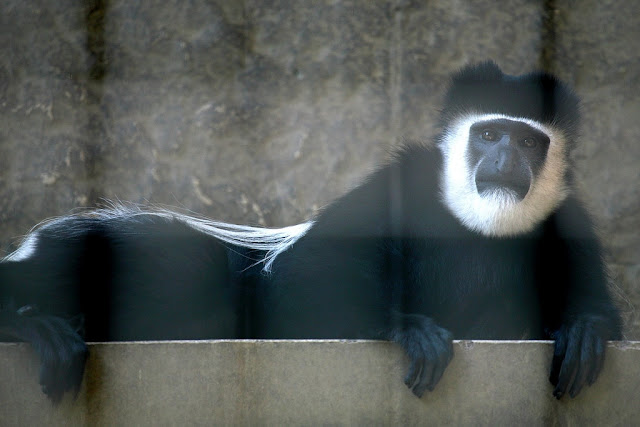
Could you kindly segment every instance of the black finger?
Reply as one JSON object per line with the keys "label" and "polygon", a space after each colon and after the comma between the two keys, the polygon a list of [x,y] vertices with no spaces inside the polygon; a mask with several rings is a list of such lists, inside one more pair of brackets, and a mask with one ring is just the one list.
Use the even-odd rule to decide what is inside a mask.
{"label": "black finger", "polygon": [[595,362],[592,366],[588,379],[588,384],[591,385],[595,382],[603,366],[605,357],[605,342],[601,339],[597,339],[594,346]]}
{"label": "black finger", "polygon": [[410,365],[408,373],[405,377],[404,382],[407,387],[412,388],[416,382],[419,376],[422,369],[424,363],[424,359],[422,355],[419,356],[415,354],[410,356]]}
{"label": "black finger", "polygon": [[86,345],[82,339],[75,342],[73,352],[74,352],[73,361],[70,367],[67,382],[64,389],[68,391],[73,391],[76,398],[80,389],[87,359],[88,357],[88,350]]}
{"label": "black finger", "polygon": [[416,396],[421,397],[428,388],[431,392],[432,390],[431,383],[433,375],[435,360],[436,362],[436,352],[430,339],[425,337],[424,339],[420,340],[420,346],[423,353],[424,354],[422,370],[419,377],[418,382],[414,385],[413,391]]}
{"label": "black finger", "polygon": [[442,377],[449,363],[453,357],[453,349],[452,344],[453,343],[449,342],[445,344],[446,346],[444,351],[441,352],[437,363],[434,369],[433,376],[431,382],[431,386],[430,390],[432,391],[434,387],[438,384]]}
{"label": "black finger", "polygon": [[560,370],[565,357],[566,349],[566,336],[564,332],[558,332],[555,336],[554,348],[554,352],[551,369],[550,373],[549,380],[554,386],[557,386],[559,380]]}
{"label": "black finger", "polygon": [[594,351],[592,339],[585,337],[582,341],[580,352],[580,357],[577,364],[576,374],[569,386],[569,395],[573,398],[579,393],[586,382],[587,375],[591,370],[593,363],[595,362],[594,357]]}
{"label": "black finger", "polygon": [[564,359],[561,366],[558,377],[558,381],[553,393],[554,397],[559,399],[564,395],[568,388],[572,383],[577,373],[579,356],[579,344],[574,341],[566,347],[567,348]]}

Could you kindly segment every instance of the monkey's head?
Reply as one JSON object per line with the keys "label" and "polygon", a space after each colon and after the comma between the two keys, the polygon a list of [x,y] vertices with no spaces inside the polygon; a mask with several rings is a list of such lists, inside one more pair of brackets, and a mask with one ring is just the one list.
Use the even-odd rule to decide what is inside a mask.
{"label": "monkey's head", "polygon": [[528,232],[548,216],[561,204],[568,194],[569,168],[569,151],[574,142],[578,119],[578,99],[568,88],[551,75],[543,73],[534,73],[521,76],[506,75],[492,61],[467,67],[453,76],[451,85],[446,95],[441,120],[443,131],[439,141],[444,160],[442,175],[442,196],[447,207],[467,227],[488,236],[510,236]]}

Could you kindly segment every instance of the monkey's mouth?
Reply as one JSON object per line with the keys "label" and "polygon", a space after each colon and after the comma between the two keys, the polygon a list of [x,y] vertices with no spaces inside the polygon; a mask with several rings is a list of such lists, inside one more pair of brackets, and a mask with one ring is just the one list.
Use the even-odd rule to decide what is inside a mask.
{"label": "monkey's mouth", "polygon": [[519,201],[523,200],[529,190],[529,186],[514,182],[499,181],[493,180],[477,180],[476,183],[477,192],[482,197],[510,196]]}

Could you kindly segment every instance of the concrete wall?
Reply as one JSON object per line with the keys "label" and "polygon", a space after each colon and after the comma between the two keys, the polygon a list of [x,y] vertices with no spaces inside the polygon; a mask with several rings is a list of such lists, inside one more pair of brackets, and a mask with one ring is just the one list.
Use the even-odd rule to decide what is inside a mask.
{"label": "concrete wall", "polygon": [[2,426],[113,425],[377,425],[534,425],[554,426],[575,425],[636,425],[640,420],[640,342],[620,342],[609,345],[606,363],[598,381],[575,398],[554,399],[547,379],[552,350],[549,342],[456,342],[454,358],[437,389],[418,399],[401,383],[407,364],[400,349],[391,343],[364,341],[212,341],[208,342],[167,342],[92,344],[86,379],[76,400],[68,395],[59,406],[52,406],[40,391],[37,382],[38,363],[29,346],[22,344],[0,344],[0,422]]}
{"label": "concrete wall", "polygon": [[102,198],[180,206],[220,220],[274,226],[297,223],[356,184],[386,158],[387,152],[406,139],[430,140],[443,88],[449,73],[470,62],[493,58],[508,72],[519,73],[541,68],[555,72],[574,86],[584,100],[583,138],[574,156],[584,197],[598,219],[626,319],[628,337],[640,337],[640,312],[633,310],[640,301],[640,167],[640,65],[640,2],[606,0],[503,1],[316,0],[303,2],[251,0],[162,0],[138,2],[123,0],[30,0],[6,0],[0,3],[0,246],[7,249],[34,224],[47,217],[64,214],[79,206],[95,206]]}
{"label": "concrete wall", "polygon": [[[554,72],[574,86],[584,101],[582,142],[574,154],[583,195],[598,220],[627,324],[627,337],[640,338],[640,220],[640,58],[640,2],[607,0],[500,1],[320,0],[298,2],[272,0],[166,0],[144,1],[112,0],[2,0],[0,10],[0,247],[7,249],[36,222],[81,206],[93,206],[103,198],[181,206],[220,220],[274,226],[299,222],[356,184],[405,139],[429,140],[448,73],[468,63],[493,57],[507,72],[522,73],[538,67]],[[638,421],[638,345],[613,347],[601,380],[575,400],[556,402],[546,381],[550,349],[545,343],[458,344],[457,356],[437,391],[418,401],[401,385],[402,355],[395,347],[382,343],[166,343],[93,345],[87,380],[78,400],[53,409],[37,389],[37,365],[26,345],[0,344],[0,425],[100,424],[271,423],[390,423],[487,424],[525,421],[529,424],[631,424]]]}
{"label": "concrete wall", "polygon": [[640,232],[640,143],[640,2],[611,0],[491,1],[326,0],[306,1],[165,0],[136,2],[122,0],[48,1],[4,0],[0,5],[0,245],[8,250],[20,235],[44,218],[65,213],[78,206],[93,206],[103,198],[181,206],[220,220],[277,226],[301,221],[363,179],[404,138],[428,141],[435,132],[434,119],[448,73],[468,63],[493,57],[509,73],[525,72],[537,67],[552,71],[576,87],[583,100],[584,121],[581,144],[574,154],[583,196],[597,218],[626,320],[628,338],[640,337]]}
{"label": "concrete wall", "polygon": [[627,336],[640,337],[640,267],[640,167],[640,58],[640,2],[611,0],[495,1],[323,0],[305,1],[165,0],[134,2],[124,0],[46,1],[4,0],[0,6],[0,247],[8,249],[34,224],[47,217],[64,214],[79,206],[95,206],[102,198],[180,206],[220,220],[274,226],[293,224],[311,216],[316,210],[358,183],[405,139],[431,140],[441,95],[449,73],[470,62],[493,58],[508,72],[521,73],[539,67],[556,73],[575,87],[584,100],[583,138],[574,156],[582,192],[599,223],[627,324]]}

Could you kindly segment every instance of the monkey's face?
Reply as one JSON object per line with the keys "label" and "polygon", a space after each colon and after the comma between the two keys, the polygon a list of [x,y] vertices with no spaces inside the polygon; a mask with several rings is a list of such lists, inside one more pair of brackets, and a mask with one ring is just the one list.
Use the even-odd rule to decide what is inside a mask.
{"label": "monkey's face", "polygon": [[527,232],[553,212],[568,194],[566,182],[567,163],[566,140],[562,131],[529,119],[496,114],[468,114],[454,121],[444,130],[440,143],[444,163],[441,178],[441,189],[445,206],[469,229],[491,236],[509,236]]}
{"label": "monkey's face", "polygon": [[524,199],[530,189],[534,177],[538,176],[544,164],[550,141],[549,137],[543,132],[524,123],[503,118],[476,122],[469,129],[469,143],[467,153],[468,161],[473,167],[473,173],[478,194],[482,197],[513,197],[518,201]]}

